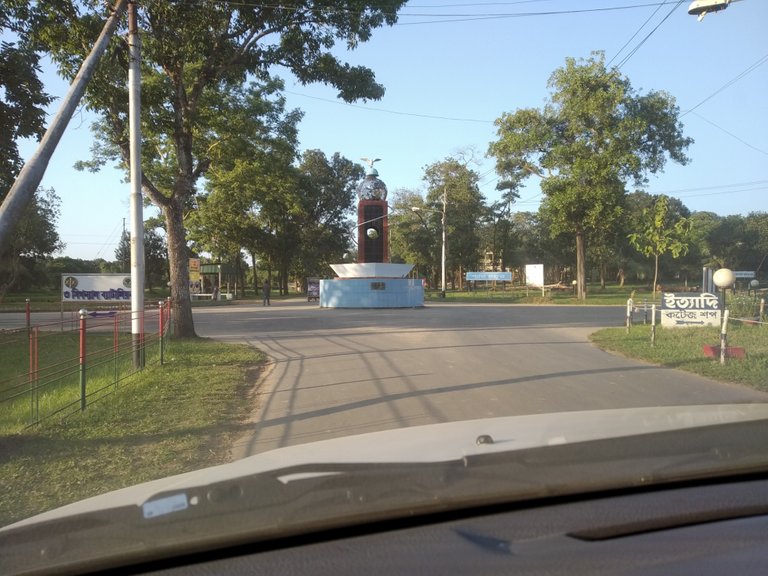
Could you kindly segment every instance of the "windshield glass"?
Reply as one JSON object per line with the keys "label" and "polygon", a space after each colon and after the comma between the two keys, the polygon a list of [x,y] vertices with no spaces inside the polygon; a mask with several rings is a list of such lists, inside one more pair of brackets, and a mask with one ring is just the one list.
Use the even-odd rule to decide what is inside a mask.
{"label": "windshield glass", "polygon": [[[760,471],[768,379],[768,204],[764,171],[766,148],[764,26],[768,5],[759,1],[659,3],[551,0],[433,6],[400,1],[320,3],[120,2],[108,7],[102,2],[14,4],[1,9],[3,62],[0,97],[9,143],[0,153],[0,413],[1,541],[38,556],[78,517],[125,554],[135,543],[128,527],[146,527],[158,548],[205,539],[288,533],[296,529],[411,515],[428,510]],[[112,545],[82,545],[45,561],[99,559]]]}

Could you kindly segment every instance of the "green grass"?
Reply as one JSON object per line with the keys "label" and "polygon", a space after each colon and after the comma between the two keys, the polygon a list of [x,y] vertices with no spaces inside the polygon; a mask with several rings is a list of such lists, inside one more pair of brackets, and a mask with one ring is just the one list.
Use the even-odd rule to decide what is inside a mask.
{"label": "green grass", "polygon": [[[68,413],[78,410],[81,398],[81,384],[79,354],[79,333],[74,331],[60,332],[53,330],[37,332],[38,362],[36,381],[31,381],[29,356],[30,343],[25,330],[0,334],[0,434],[15,433],[36,422],[58,412]],[[114,390],[115,385],[134,372],[131,333],[119,332],[116,341],[109,325],[107,332],[88,332],[86,339],[86,402],[91,403]],[[147,335],[145,351],[145,363],[151,364],[159,361],[159,343],[156,335]]]}
{"label": "green grass", "polygon": [[165,366],[153,365],[124,381],[116,392],[63,421],[49,420],[20,434],[0,435],[0,475],[3,485],[0,495],[0,526],[52,508],[111,490],[224,462],[229,459],[229,448],[234,438],[242,432],[244,420],[254,407],[252,393],[263,355],[248,346],[231,345],[203,339],[172,340],[168,347]]}
{"label": "green grass", "polygon": [[662,328],[657,326],[655,347],[651,346],[651,325],[634,325],[628,335],[625,328],[609,328],[593,333],[591,339],[602,348],[629,357],[694,373],[721,381],[743,384],[759,390],[768,391],[768,325],[756,326],[733,322],[728,329],[728,346],[743,347],[746,352],[746,359],[726,359],[725,364],[720,364],[719,359],[708,358],[703,355],[703,344],[719,345],[720,337],[719,328],[713,327]]}

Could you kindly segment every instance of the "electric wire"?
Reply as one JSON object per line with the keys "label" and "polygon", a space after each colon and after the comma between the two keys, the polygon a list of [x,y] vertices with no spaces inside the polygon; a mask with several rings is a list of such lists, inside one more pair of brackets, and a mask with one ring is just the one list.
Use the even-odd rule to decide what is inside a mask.
{"label": "electric wire", "polygon": [[768,151],[763,150],[755,146],[739,137],[723,127],[695,112],[692,113],[705,122],[720,130],[731,137],[748,147],[760,153],[768,156]]}
{"label": "electric wire", "polygon": [[742,79],[767,62],[768,62],[768,54],[766,54],[737,75],[694,106],[684,112],[680,116],[681,118],[692,112],[711,99],[738,81]]}
{"label": "electric wire", "polygon": [[617,69],[621,69],[659,28],[672,14],[675,10],[681,6],[685,0],[678,0],[678,1],[661,21],[638,43],[619,63],[616,67]]}
{"label": "electric wire", "polygon": [[624,50],[637,36],[640,32],[653,18],[666,3],[666,0],[665,2],[659,5],[653,12],[618,51],[608,62],[605,67],[609,67],[613,62]]}

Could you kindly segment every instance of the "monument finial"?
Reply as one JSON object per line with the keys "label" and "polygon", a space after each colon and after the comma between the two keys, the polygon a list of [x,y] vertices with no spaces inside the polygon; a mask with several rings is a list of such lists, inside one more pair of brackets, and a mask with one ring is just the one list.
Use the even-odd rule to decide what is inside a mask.
{"label": "monument finial", "polygon": [[366,157],[363,157],[360,159],[367,163],[370,168],[373,169],[373,165],[377,162],[381,160],[380,158],[371,159]]}

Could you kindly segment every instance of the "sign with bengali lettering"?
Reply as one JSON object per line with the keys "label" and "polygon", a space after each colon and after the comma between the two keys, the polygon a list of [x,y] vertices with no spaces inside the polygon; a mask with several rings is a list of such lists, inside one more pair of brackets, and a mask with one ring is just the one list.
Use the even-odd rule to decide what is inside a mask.
{"label": "sign with bengali lettering", "polygon": [[92,274],[74,273],[70,274],[64,273],[62,277],[62,302],[131,302],[131,278],[129,274]]}
{"label": "sign with bengali lettering", "polygon": [[661,307],[661,325],[667,327],[714,326],[719,326],[721,315],[718,296],[711,293],[663,293]]}
{"label": "sign with bengali lettering", "polygon": [[466,281],[512,281],[512,276],[511,272],[505,271],[490,271],[486,272],[466,272]]}

